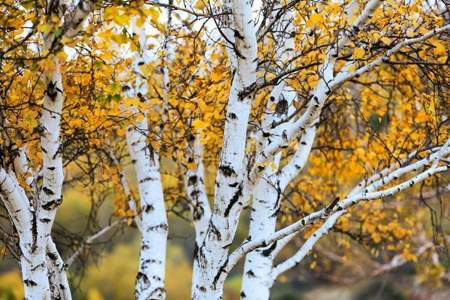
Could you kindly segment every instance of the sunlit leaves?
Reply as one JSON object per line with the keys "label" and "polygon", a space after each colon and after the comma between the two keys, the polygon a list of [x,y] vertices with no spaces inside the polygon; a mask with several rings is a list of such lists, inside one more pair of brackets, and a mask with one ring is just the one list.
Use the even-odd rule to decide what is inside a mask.
{"label": "sunlit leaves", "polygon": [[363,58],[365,53],[365,50],[362,48],[355,48],[353,51],[353,55],[352,55],[354,59],[358,60]]}
{"label": "sunlit leaves", "polygon": [[195,3],[194,8],[199,10],[203,10],[206,6],[207,2],[206,1],[208,0],[197,0]]}
{"label": "sunlit leaves", "polygon": [[117,14],[113,16],[113,21],[117,24],[122,26],[128,24],[130,20],[130,19],[129,15],[123,14]]}
{"label": "sunlit leaves", "polygon": [[306,24],[308,28],[309,27],[317,26],[321,24],[322,24],[324,20],[322,15],[318,13],[313,13],[309,18]]}

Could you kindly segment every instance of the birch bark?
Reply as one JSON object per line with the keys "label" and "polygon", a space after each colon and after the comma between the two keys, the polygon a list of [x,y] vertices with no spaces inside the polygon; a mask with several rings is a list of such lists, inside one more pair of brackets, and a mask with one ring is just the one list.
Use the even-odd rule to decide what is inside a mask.
{"label": "birch bark", "polygon": [[6,207],[14,223],[14,225],[19,235],[19,246],[21,251],[20,262],[25,295],[25,299],[50,299],[50,289],[48,277],[45,253],[37,244],[37,220],[36,211],[30,208],[28,199],[23,188],[19,185],[13,172],[8,172],[0,167],[0,187]]}
{"label": "birch bark", "polygon": [[[126,137],[129,151],[133,164],[138,184],[141,206],[140,230],[141,234],[141,244],[139,264],[139,268],[136,279],[135,292],[136,299],[164,299],[166,294],[164,283],[165,278],[166,250],[167,246],[168,226],[160,169],[159,154],[157,150],[152,147],[148,140],[148,136],[150,128],[146,112],[141,112],[135,105],[126,109],[139,119],[133,125],[128,127]],[[138,98],[145,103],[148,90],[147,80],[139,67],[149,62],[145,29],[135,26],[135,30],[139,32],[139,41],[142,51],[141,53],[136,53],[134,58],[133,67],[136,80],[132,83],[127,82],[124,88],[128,97]],[[168,98],[168,67],[165,63],[163,70],[163,87],[164,99]],[[156,126],[160,124],[152,124]]]}
{"label": "birch bark", "polygon": [[[28,167],[25,149],[19,149],[18,156],[14,161],[14,171],[0,168],[1,190],[5,204],[19,235],[19,245],[21,252],[21,267],[26,299],[71,299],[70,289],[68,283],[64,264],[51,238],[51,231],[57,208],[62,203],[62,187],[64,178],[60,144],[60,124],[64,98],[63,94],[62,77],[59,60],[55,57],[48,63],[52,64],[43,74],[45,89],[39,127],[42,156],[41,178],[37,178],[33,171]],[[63,1],[56,3],[47,14],[57,16],[64,20],[62,25],[58,28],[58,34],[52,32],[44,36],[41,50],[45,52],[51,52],[58,48],[58,40],[63,37],[69,38],[75,36],[79,31],[83,21],[93,8],[93,2],[80,0],[77,5],[66,5],[63,10]],[[26,177],[26,184],[33,187],[33,192],[26,193],[18,182],[17,177],[29,173],[34,174]],[[38,184],[42,178],[42,183]]]}
{"label": "birch bark", "polygon": [[229,96],[227,108],[224,135],[219,168],[215,184],[214,207],[204,243],[199,247],[194,259],[194,269],[192,289],[192,299],[222,299],[224,278],[223,269],[227,263],[228,251],[234,237],[243,203],[242,197],[243,193],[243,166],[247,133],[247,128],[253,95],[242,97],[243,93],[256,82],[257,51],[256,36],[252,18],[251,5],[249,1],[240,1],[234,0],[224,2],[224,9],[231,13],[225,23],[225,33],[230,44],[228,52],[234,76]]}
{"label": "birch bark", "polygon": [[159,165],[159,156],[147,143],[146,136],[141,132],[148,132],[148,126],[146,117],[143,122],[137,122],[136,127],[129,127],[127,134],[127,141],[131,157],[134,162],[134,166],[138,183],[139,193],[141,201],[142,220],[141,227],[142,241],[141,245],[139,269],[136,280],[135,295],[137,299],[164,299],[165,295],[164,281],[166,248],[168,229]]}

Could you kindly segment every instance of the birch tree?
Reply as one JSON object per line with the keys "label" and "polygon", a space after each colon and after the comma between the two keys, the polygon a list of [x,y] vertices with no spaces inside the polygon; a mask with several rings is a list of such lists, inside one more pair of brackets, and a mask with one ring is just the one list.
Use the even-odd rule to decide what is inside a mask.
{"label": "birch tree", "polygon": [[[51,231],[57,208],[62,203],[63,167],[61,155],[60,127],[62,110],[64,103],[64,89],[62,85],[62,58],[58,53],[62,46],[61,40],[72,38],[77,35],[82,23],[93,8],[94,3],[90,1],[81,1],[75,5],[56,1],[46,2],[44,7],[37,6],[25,7],[13,1],[5,4],[6,18],[19,17],[19,19],[10,19],[13,30],[7,34],[14,41],[2,51],[1,63],[3,71],[10,66],[9,61],[22,61],[36,57],[48,57],[41,72],[42,100],[36,132],[40,138],[40,163],[35,165],[36,161],[29,158],[36,155],[35,151],[36,145],[24,143],[23,137],[30,134],[26,131],[34,125],[33,119],[26,123],[22,133],[19,126],[11,120],[16,118],[15,106],[22,103],[13,100],[21,93],[10,89],[16,78],[11,78],[8,84],[2,86],[2,113],[1,119],[2,125],[2,149],[0,175],[2,200],[19,238],[20,262],[26,299],[72,299],[65,270],[65,266],[51,237]],[[34,118],[34,111],[23,109],[18,114],[28,114],[30,118]],[[24,73],[24,68],[18,64],[16,76]],[[20,30],[24,28],[27,21],[32,25],[32,30]],[[36,44],[38,49],[28,49],[29,42]],[[16,36],[14,30],[18,30],[24,37]],[[35,19],[41,15],[42,20]]]}
{"label": "birch tree", "polygon": [[[135,125],[128,128],[126,137],[129,150],[135,169],[141,203],[142,215],[137,217],[142,219],[140,227],[142,238],[139,271],[137,275],[135,293],[136,299],[163,299],[165,295],[164,281],[165,273],[165,259],[168,228],[160,170],[159,154],[152,145],[147,143],[147,135],[149,131],[149,126],[158,126],[162,129],[162,124],[150,124],[144,111],[142,120]],[[139,48],[142,54],[134,59],[133,63],[136,76],[135,86],[131,87],[125,83],[122,89],[128,92],[128,99],[138,98],[140,102],[146,102],[146,96],[148,92],[146,77],[141,71],[139,66],[149,63],[147,56],[145,28],[139,28],[135,23],[135,28],[139,33]],[[167,101],[169,70],[167,64],[161,67],[162,73],[162,83],[163,99],[162,116],[166,110],[165,106]],[[168,52],[168,41],[166,37],[163,42],[163,49]],[[170,30],[171,16],[169,9],[167,30]],[[139,111],[135,106],[131,106],[132,112],[138,115]]]}
{"label": "birch tree", "polygon": [[[330,94],[354,77],[367,73],[386,61],[404,47],[422,42],[438,33],[448,31],[448,26],[433,29],[420,36],[402,39],[365,64],[358,65],[366,50],[357,47],[353,49],[353,58],[337,69],[339,51],[344,52],[347,46],[366,25],[382,3],[375,1],[370,1],[362,7],[355,3],[350,3],[342,10],[348,30],[339,31],[336,41],[331,41],[324,52],[323,61],[318,63],[317,82],[309,93],[303,109],[289,109],[293,100],[281,76],[270,83],[260,83],[272,86],[271,98],[276,104],[273,112],[261,124],[261,130],[255,133],[256,151],[247,155],[245,144],[240,144],[240,139],[251,140],[247,135],[251,103],[259,84],[255,76],[257,68],[254,64],[257,59],[257,33],[261,31],[255,29],[250,6],[234,3],[223,3],[224,10],[230,13],[222,24],[223,38],[228,46],[228,55],[233,78],[228,99],[223,140],[215,187],[214,206],[202,245],[197,245],[194,264],[198,264],[200,280],[194,272],[193,299],[219,299],[223,292],[223,283],[228,273],[241,257],[254,250],[247,258],[241,298],[265,299],[269,297],[268,290],[277,276],[299,263],[319,238],[331,229],[339,217],[345,213],[347,208],[361,201],[387,197],[423,180],[437,172],[445,172],[448,167],[440,163],[447,153],[448,143],[443,144],[436,153],[409,165],[391,166],[363,182],[341,200],[335,200],[327,207],[312,213],[285,228],[275,231],[275,222],[278,203],[285,188],[298,174],[305,164],[313,143],[318,120]],[[272,266],[273,256],[303,228],[319,219],[325,219],[324,223],[305,243],[296,254],[277,266]],[[233,240],[240,213],[250,197],[253,196],[249,238],[230,253],[230,246]],[[291,48],[288,25],[295,21],[289,17],[289,3],[279,8],[276,16],[268,19],[267,26],[284,25],[288,36],[282,45],[288,47],[279,51],[285,55]],[[279,168],[280,151],[298,138],[299,142],[298,149],[287,161],[283,168]],[[319,12],[311,14],[309,22],[314,28],[324,21]],[[431,163],[435,165],[418,174],[408,174],[419,165]],[[391,187],[386,186],[394,179],[407,174],[412,176]],[[261,32],[280,32],[272,27],[265,28]],[[287,121],[275,119],[285,113]],[[234,128],[228,136],[227,128]]]}
{"label": "birch tree", "polygon": [[[188,210],[195,231],[192,276],[192,299],[222,299],[227,276],[240,261],[245,261],[240,299],[269,299],[271,288],[279,276],[301,263],[319,240],[334,230],[344,231],[351,218],[372,210],[383,199],[390,202],[407,190],[414,194],[419,186],[429,188],[442,185],[449,167],[448,106],[446,102],[448,61],[446,47],[450,27],[437,9],[422,4],[375,0],[324,3],[300,1],[264,1],[256,3],[233,0],[214,2],[200,0],[193,2],[134,1],[106,4],[94,14],[85,29],[88,39],[74,40],[94,3],[81,1],[74,7],[61,7],[48,17],[59,26],[40,24],[37,28],[45,34],[39,49],[51,57],[42,63],[45,87],[39,127],[31,123],[25,145],[17,132],[7,126],[27,117],[2,102],[3,145],[8,156],[2,157],[2,198],[18,233],[22,252],[21,264],[28,298],[45,299],[71,296],[64,273],[65,267],[50,237],[51,228],[62,193],[63,169],[61,155],[70,153],[70,147],[97,153],[95,174],[113,185],[117,215],[136,225],[141,237],[139,270],[136,276],[135,298],[140,299],[164,299],[166,294],[164,282],[168,233],[167,210],[185,217],[176,207]],[[64,51],[52,56],[58,41],[76,49],[75,58],[70,64],[71,79],[66,79],[66,93],[77,99],[70,105],[66,148],[61,146],[59,135],[64,96],[62,62]],[[244,221],[249,207],[249,234],[244,240],[236,240],[239,223]],[[179,180],[170,188],[164,180],[163,165],[170,165]],[[39,148],[33,138],[38,132],[43,159],[30,158],[30,147]],[[375,244],[380,241],[381,232],[365,229]],[[130,163],[135,182],[123,171]],[[2,61],[8,61],[7,50],[2,50]]]}

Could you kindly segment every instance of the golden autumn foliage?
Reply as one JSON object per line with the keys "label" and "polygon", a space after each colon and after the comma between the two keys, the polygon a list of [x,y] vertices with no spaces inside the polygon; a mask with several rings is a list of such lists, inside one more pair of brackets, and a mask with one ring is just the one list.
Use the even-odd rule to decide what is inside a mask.
{"label": "golden autumn foliage", "polygon": [[[162,179],[168,211],[183,218],[189,218],[187,198],[183,180],[184,172],[198,168],[188,156],[189,140],[196,133],[200,134],[206,175],[205,185],[209,196],[214,194],[214,176],[217,172],[222,147],[226,108],[232,79],[226,45],[208,41],[210,33],[201,26],[193,26],[194,16],[174,11],[175,27],[167,26],[163,7],[147,5],[142,1],[96,3],[96,9],[80,34],[72,38],[62,38],[51,52],[42,48],[42,35],[59,35],[62,20],[56,17],[48,18],[41,14],[42,2],[6,0],[0,6],[0,98],[1,128],[7,134],[0,137],[0,159],[7,165],[15,158],[13,149],[26,147],[31,166],[38,169],[42,162],[39,121],[46,89],[41,74],[59,68],[63,76],[64,98],[61,126],[62,141],[61,148],[67,180],[71,185],[64,195],[82,200],[87,194],[104,195],[112,207],[111,217],[127,219],[126,225],[132,227],[135,214],[121,180],[123,174],[130,179],[131,196],[138,198],[138,184],[128,168],[133,164],[127,152],[126,129],[147,118],[150,128],[146,135],[150,148],[160,154]],[[342,199],[359,180],[402,159],[417,148],[416,158],[424,157],[431,146],[440,144],[448,138],[450,130],[448,119],[450,111],[448,49],[450,45],[448,35],[443,38],[436,36],[396,53],[368,72],[344,83],[330,95],[319,119],[316,141],[303,174],[290,183],[284,194],[279,217],[281,224],[290,224],[300,217],[325,207],[337,198]],[[435,192],[428,199],[441,201],[437,187],[449,181],[448,174],[439,174],[395,197],[367,202],[352,208],[339,220],[332,236],[320,243],[321,247],[340,247],[333,252],[342,261],[357,260],[364,264],[366,259],[387,264],[396,254],[416,265],[417,283],[432,287],[442,285],[442,275],[448,271],[448,265],[433,260],[433,255],[443,254],[436,249],[447,243],[443,228],[436,232],[428,213],[430,209],[422,194]],[[299,1],[295,5],[294,30],[293,35],[296,57],[290,61],[279,61],[275,54],[281,46],[273,34],[267,34],[258,49],[259,68],[257,74],[265,84],[254,93],[245,152],[252,159],[258,150],[254,136],[267,113],[275,114],[276,104],[269,105],[271,89],[277,73],[296,69],[283,78],[296,95],[292,106],[301,113],[310,100],[309,95],[318,86],[320,64],[325,58],[328,45],[334,41],[338,32],[354,20],[345,18],[343,5],[336,2]],[[423,8],[423,1],[387,1],[371,17],[364,29],[357,32],[340,51],[334,72],[345,69],[351,72],[376,60],[404,38],[415,38],[447,22],[443,16]],[[82,285],[87,300],[128,299],[134,283],[121,275],[135,276],[138,252],[120,245],[88,267]],[[170,249],[167,269],[180,277],[182,281],[169,276],[166,283],[170,299],[187,299],[190,281],[191,264],[179,246]],[[344,273],[349,267],[344,262],[339,270],[329,253],[319,251],[303,266],[319,273],[338,269],[336,273]],[[124,86],[142,84],[141,77],[149,88],[146,95],[128,97]],[[16,271],[0,274],[0,299],[2,288],[17,284]],[[197,14],[207,13],[215,1],[187,1]],[[282,152],[281,166],[285,166],[300,143],[294,139]],[[164,95],[162,66],[167,66],[170,73],[167,96]],[[311,226],[302,232],[300,240],[304,241],[319,227],[320,223]],[[171,38],[173,55],[167,60],[168,49],[162,46],[167,37]],[[435,241],[433,248],[417,254],[424,241]],[[20,185],[29,192],[25,175],[19,178]],[[146,60],[136,68],[135,56]],[[141,47],[141,38],[146,38],[147,50]],[[21,291],[13,291],[13,297],[20,299]],[[136,257],[133,263],[120,257]],[[5,136],[14,143],[14,147],[8,146]],[[448,209],[440,207],[439,212],[444,216]],[[360,4],[354,11],[356,17],[362,8]],[[296,250],[286,249],[284,257]],[[404,179],[397,178],[390,187]],[[271,161],[261,167],[269,165],[276,169]],[[449,224],[439,224],[448,230]]]}

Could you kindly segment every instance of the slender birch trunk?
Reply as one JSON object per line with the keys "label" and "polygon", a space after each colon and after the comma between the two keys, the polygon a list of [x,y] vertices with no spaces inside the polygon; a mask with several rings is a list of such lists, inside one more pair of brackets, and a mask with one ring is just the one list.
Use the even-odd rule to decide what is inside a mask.
{"label": "slender birch trunk", "polygon": [[[139,267],[136,279],[135,294],[136,299],[148,300],[153,299],[164,299],[166,294],[164,280],[165,282],[166,250],[167,246],[168,226],[160,169],[159,152],[151,146],[148,140],[149,126],[146,112],[141,112],[135,107],[128,107],[129,112],[136,116],[144,115],[141,121],[137,121],[133,126],[129,126],[126,136],[129,152],[132,159],[137,180],[141,204],[141,218],[140,222],[141,240]],[[141,45],[142,53],[135,55],[133,66],[136,80],[131,86],[126,84],[127,96],[138,98],[142,101],[146,101],[146,96],[148,91],[147,80],[140,70],[140,66],[148,62],[145,29],[135,26],[135,30],[139,32],[139,41]],[[168,96],[168,66],[163,67],[163,89],[166,99]]]}
{"label": "slender birch trunk", "polygon": [[[44,300],[49,299],[71,299],[70,289],[65,271],[65,266],[51,238],[51,231],[57,208],[62,203],[62,189],[64,177],[60,145],[60,124],[64,98],[63,95],[62,76],[60,69],[60,63],[55,55],[43,75],[45,88],[43,106],[39,123],[40,140],[43,160],[40,178],[36,178],[35,172],[28,167],[25,149],[19,149],[18,156],[14,160],[14,171],[0,168],[0,187],[7,210],[12,219],[19,236],[19,245],[21,253],[20,261],[26,299]],[[41,51],[54,51],[59,39],[64,37],[69,38],[73,37],[78,33],[83,21],[93,8],[93,1],[80,0],[77,5],[69,5],[65,6],[58,2],[48,14],[62,17],[64,14],[64,22],[59,28],[59,34],[52,32],[44,36]],[[29,173],[33,175],[26,175],[26,184],[33,187],[33,191],[27,194],[18,182],[17,177]]]}
{"label": "slender birch trunk", "polygon": [[48,275],[52,299],[70,300],[72,299],[70,287],[66,272],[67,268],[57,249],[55,244],[50,237],[47,242],[46,252],[47,258]]}
{"label": "slender birch trunk", "polygon": [[[19,235],[19,244],[21,251],[21,268],[25,292],[27,299],[71,299],[70,289],[65,271],[65,266],[50,236],[52,224],[54,220],[57,205],[61,204],[63,175],[62,170],[62,162],[59,151],[59,126],[62,107],[62,82],[58,64],[55,60],[56,64],[54,70],[46,74],[45,81],[47,87],[44,97],[44,108],[41,114],[40,127],[42,131],[41,140],[43,155],[42,187],[39,189],[36,185],[36,176],[34,171],[30,168],[26,154],[26,147],[18,149],[16,158],[14,160],[14,172],[5,173],[5,184],[10,186],[6,190],[2,189],[2,192],[8,194],[9,188],[9,196],[5,197],[8,210],[14,221],[15,227]],[[32,192],[26,193],[18,183],[15,176],[26,176],[25,181],[28,186],[41,190],[38,197]],[[22,217],[17,217],[19,212]]]}
{"label": "slender birch trunk", "polygon": [[168,229],[159,165],[159,156],[147,143],[146,135],[141,132],[148,132],[147,118],[143,121],[136,124],[136,128],[130,127],[127,133],[127,141],[131,157],[134,164],[138,185],[141,202],[142,218],[141,229],[142,239],[140,255],[139,272],[138,270],[135,292],[137,299],[163,299],[165,294],[164,283],[166,248]]}
{"label": "slender birch trunk", "polygon": [[199,246],[194,258],[192,293],[192,299],[206,299],[210,300],[221,299],[223,294],[224,274],[224,268],[227,263],[229,247],[233,241],[243,203],[243,184],[245,148],[247,137],[247,128],[253,95],[244,95],[246,90],[256,83],[257,49],[256,36],[251,13],[251,3],[233,0],[224,2],[224,10],[231,13],[224,22],[228,23],[227,35],[230,41],[234,41],[234,48],[228,51],[234,76],[227,105],[224,135],[219,168],[215,184],[214,207],[205,239]]}
{"label": "slender birch trunk", "polygon": [[[204,183],[204,168],[202,160],[202,146],[200,140],[200,132],[190,136],[189,145],[187,151],[189,155],[188,162],[195,165],[195,169],[188,168],[185,175],[185,184],[187,196],[190,202],[190,208],[195,231],[195,244],[194,253],[193,274],[201,274],[200,264],[196,260],[200,258],[197,254],[203,245],[206,238],[207,230],[211,215],[211,211]],[[193,278],[193,283],[201,279]]]}
{"label": "slender birch trunk", "polygon": [[[280,194],[274,185],[270,180],[270,173],[266,172],[258,183],[254,191],[254,198],[252,204],[249,228],[249,235],[254,239],[261,239],[271,235],[275,232],[277,216],[277,211],[279,207]],[[258,249],[246,255],[241,292],[241,299],[251,299],[260,300],[269,299],[270,293],[270,289],[273,283],[271,276],[273,261],[273,255],[272,253],[276,246],[276,242],[267,247]]]}
{"label": "slender birch trunk", "polygon": [[163,299],[165,295],[164,280],[166,247],[168,231],[168,226],[164,201],[163,191],[160,173],[159,158],[158,154],[147,142],[148,125],[146,116],[142,121],[136,122],[135,126],[130,126],[127,131],[127,141],[129,150],[134,166],[138,183],[142,215],[141,230],[142,240],[140,254],[139,270],[137,275],[135,293],[137,299]]}
{"label": "slender birch trunk", "polygon": [[37,219],[36,212],[30,207],[29,202],[24,190],[17,181],[16,176],[12,171],[8,172],[0,168],[0,187],[6,207],[13,221],[19,237],[20,258],[20,262],[25,295],[25,299],[50,299],[50,290],[48,278],[45,253],[38,244],[37,234]]}

